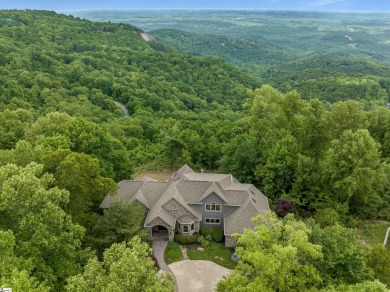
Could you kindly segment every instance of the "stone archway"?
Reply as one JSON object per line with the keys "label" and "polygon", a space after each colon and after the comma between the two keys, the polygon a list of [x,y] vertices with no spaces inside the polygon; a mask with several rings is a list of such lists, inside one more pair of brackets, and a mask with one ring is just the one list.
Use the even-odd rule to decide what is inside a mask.
{"label": "stone archway", "polygon": [[152,227],[152,240],[161,240],[168,241],[169,239],[169,232],[167,228],[165,226],[161,225],[154,225],[156,226]]}

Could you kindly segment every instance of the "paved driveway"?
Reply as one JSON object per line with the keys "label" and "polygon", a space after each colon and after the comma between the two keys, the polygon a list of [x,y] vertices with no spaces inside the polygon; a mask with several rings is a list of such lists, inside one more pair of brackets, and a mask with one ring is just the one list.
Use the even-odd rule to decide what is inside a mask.
{"label": "paved driveway", "polygon": [[175,275],[177,281],[178,287],[178,292],[210,292],[214,291],[217,283],[226,276],[232,272],[232,270],[226,268],[218,265],[210,261],[196,260],[185,260],[176,262],[169,265],[170,268]]}

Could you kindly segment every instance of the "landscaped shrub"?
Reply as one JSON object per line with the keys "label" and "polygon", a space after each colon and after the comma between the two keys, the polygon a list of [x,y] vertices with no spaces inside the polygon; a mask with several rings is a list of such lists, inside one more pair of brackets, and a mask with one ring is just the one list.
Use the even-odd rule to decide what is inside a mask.
{"label": "landscaped shrub", "polygon": [[211,237],[212,236],[208,235],[205,237],[202,235],[200,235],[197,240],[197,242],[201,244],[203,248],[207,248],[208,247],[210,243]]}
{"label": "landscaped shrub", "polygon": [[201,230],[201,234],[205,236],[210,235],[213,241],[217,242],[221,242],[223,238],[224,234],[223,235],[223,230],[218,228],[202,228]]}
{"label": "landscaped shrub", "polygon": [[281,198],[283,199],[278,199],[275,204],[276,206],[276,212],[279,217],[283,217],[287,215],[288,214],[293,212],[293,204],[291,200]]}
{"label": "landscaped shrub", "polygon": [[185,235],[176,234],[174,240],[178,243],[184,245],[192,244],[197,242],[198,236],[199,235],[183,236]]}

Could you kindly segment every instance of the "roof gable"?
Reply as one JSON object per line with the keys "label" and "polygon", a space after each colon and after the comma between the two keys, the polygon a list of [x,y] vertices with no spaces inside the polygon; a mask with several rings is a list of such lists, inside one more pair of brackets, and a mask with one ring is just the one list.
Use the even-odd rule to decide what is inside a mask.
{"label": "roof gable", "polygon": [[172,182],[181,179],[184,174],[189,173],[196,173],[186,164],[184,165],[172,175],[172,176],[170,181]]}
{"label": "roof gable", "polygon": [[204,200],[208,197],[213,194],[215,194],[223,201],[227,204],[229,203],[228,201],[221,190],[215,182],[212,182],[212,183],[208,189],[204,192],[202,196],[198,201],[198,203],[202,202]]}
{"label": "roof gable", "polygon": [[172,228],[174,228],[176,219],[174,216],[164,209],[162,208],[154,208],[156,209],[152,209],[148,214],[146,219],[145,220],[145,226],[151,226],[153,222],[154,221],[159,219],[163,221],[169,226]]}
{"label": "roof gable", "polygon": [[[165,203],[162,207],[167,210],[169,210],[169,212],[175,216],[179,216],[183,215],[184,211],[183,210],[179,210],[180,207],[193,216],[198,219],[201,219],[201,214],[196,210],[195,210],[186,203],[176,188],[175,188],[172,196],[170,200]],[[176,204],[176,211],[174,204]]]}
{"label": "roof gable", "polygon": [[150,209],[150,207],[143,194],[141,189],[140,189],[133,198],[133,200],[137,200],[141,203],[147,208]]}

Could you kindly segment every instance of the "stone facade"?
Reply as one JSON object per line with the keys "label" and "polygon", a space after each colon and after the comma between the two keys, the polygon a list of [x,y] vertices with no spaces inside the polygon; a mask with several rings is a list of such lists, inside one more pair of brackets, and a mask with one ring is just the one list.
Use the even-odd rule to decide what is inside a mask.
{"label": "stone facade", "polygon": [[177,218],[178,218],[185,215],[192,216],[194,216],[189,212],[178,202],[174,199],[172,199],[164,205],[163,208]]}
{"label": "stone facade", "polygon": [[228,247],[235,247],[236,245],[236,241],[233,237],[226,235],[225,238],[225,245]]}

